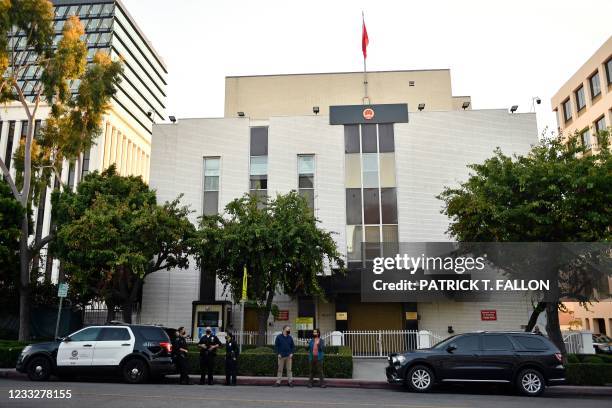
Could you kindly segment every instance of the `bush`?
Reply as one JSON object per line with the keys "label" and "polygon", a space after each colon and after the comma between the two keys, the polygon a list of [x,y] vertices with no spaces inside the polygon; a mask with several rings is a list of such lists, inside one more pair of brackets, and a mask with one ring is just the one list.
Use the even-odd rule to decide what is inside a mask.
{"label": "bush", "polygon": [[[249,376],[276,376],[277,368],[277,356],[271,346],[265,346],[263,347],[243,347],[243,351],[239,357],[238,362],[238,375]],[[352,356],[352,352],[349,347],[329,346],[325,350],[324,370],[325,376],[329,378],[352,378],[353,371]],[[293,359],[292,369],[294,377],[307,377],[309,373],[308,353],[305,347],[297,347]],[[199,352],[196,346],[190,346],[189,361],[191,374],[200,374],[199,359]],[[224,375],[225,371],[225,353],[223,349],[219,349],[215,363],[215,374]]]}
{"label": "bush", "polygon": [[603,364],[604,362],[605,361],[598,356],[593,355],[583,356],[581,363],[594,364]]}
{"label": "bush", "polygon": [[579,357],[575,354],[568,354],[567,357],[567,362],[570,363],[580,363],[580,361]]}
{"label": "bush", "polygon": [[604,385],[612,382],[612,365],[603,363],[568,363],[566,366],[566,376],[569,384],[578,385]]}
{"label": "bush", "polygon": [[6,340],[0,340],[0,368],[15,368],[17,361],[18,357],[25,346],[25,344],[16,341]]}

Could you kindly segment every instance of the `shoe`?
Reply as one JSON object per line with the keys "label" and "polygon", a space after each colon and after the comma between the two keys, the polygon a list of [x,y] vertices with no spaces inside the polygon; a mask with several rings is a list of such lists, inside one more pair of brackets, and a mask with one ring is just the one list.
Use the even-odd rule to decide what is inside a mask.
{"label": "shoe", "polygon": [[320,385],[320,388],[327,388],[327,384],[324,383]]}
{"label": "shoe", "polygon": [[312,388],[313,387],[312,383],[309,382],[307,385],[308,388]]}
{"label": "shoe", "polygon": [[289,387],[293,388],[294,386],[293,382],[289,382],[288,385]]}
{"label": "shoe", "polygon": [[200,380],[199,385],[206,385],[206,382],[201,381]]}
{"label": "shoe", "polygon": [[224,382],[224,386],[230,386],[231,384],[226,382],[225,384]]}
{"label": "shoe", "polygon": [[278,382],[277,381],[274,385],[274,387],[280,387],[280,383]]}
{"label": "shoe", "polygon": [[214,382],[208,382],[208,385],[214,385]]}

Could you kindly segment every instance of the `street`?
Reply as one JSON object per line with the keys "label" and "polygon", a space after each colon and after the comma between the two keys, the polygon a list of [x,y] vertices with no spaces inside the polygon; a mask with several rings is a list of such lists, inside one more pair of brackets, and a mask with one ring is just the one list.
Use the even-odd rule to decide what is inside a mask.
{"label": "street", "polygon": [[[332,407],[395,407],[438,408],[489,407],[504,408],[553,407],[557,408],[572,407],[610,407],[611,397],[586,397],[555,393],[554,388],[549,389],[541,398],[530,398],[518,396],[503,388],[475,386],[470,388],[456,387],[440,389],[430,394],[415,394],[402,390],[331,388],[324,389],[300,387],[290,388],[286,386],[279,388],[267,386],[248,386],[226,387],[222,385],[206,386],[179,386],[168,381],[160,384],[130,385],[119,382],[78,382],[56,381],[38,383],[16,379],[1,379],[0,384],[0,407],[43,407],[47,408],[60,407],[96,408],[100,407],[151,408],[175,406],[183,408],[192,407],[302,407],[311,405],[319,408]],[[10,399],[10,390],[70,390],[71,399]]]}

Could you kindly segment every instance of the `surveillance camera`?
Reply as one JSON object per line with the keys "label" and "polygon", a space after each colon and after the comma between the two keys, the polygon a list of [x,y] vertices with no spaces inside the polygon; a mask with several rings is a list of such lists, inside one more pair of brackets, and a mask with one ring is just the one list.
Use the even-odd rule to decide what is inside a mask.
{"label": "surveillance camera", "polygon": [[538,98],[540,97],[536,98],[536,102],[538,105],[542,103],[540,102],[542,102],[540,98]]}
{"label": "surveillance camera", "polygon": [[150,110],[147,112],[147,116],[150,118],[152,117],[154,112],[152,111],[154,110]]}

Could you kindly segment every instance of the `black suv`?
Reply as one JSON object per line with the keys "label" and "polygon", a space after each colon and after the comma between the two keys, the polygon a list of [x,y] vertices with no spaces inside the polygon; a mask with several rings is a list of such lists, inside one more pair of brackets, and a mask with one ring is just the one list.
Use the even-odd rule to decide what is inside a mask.
{"label": "black suv", "polygon": [[38,343],[26,346],[18,358],[16,369],[20,372],[26,373],[32,381],[45,381],[53,374],[60,376],[77,375],[107,375],[121,376],[129,383],[144,383],[151,377],[158,377],[176,372],[171,356],[172,346],[167,333],[161,326],[118,324],[86,327],[56,342]]}
{"label": "black suv", "polygon": [[561,354],[551,341],[540,335],[522,332],[479,332],[456,335],[448,338],[428,349],[415,350],[388,356],[389,365],[385,368],[389,383],[403,383],[415,392],[426,392],[431,390],[435,383],[446,382],[478,382],[515,384],[518,390],[524,395],[535,396],[542,394],[546,385],[562,384],[565,380],[565,371]]}

